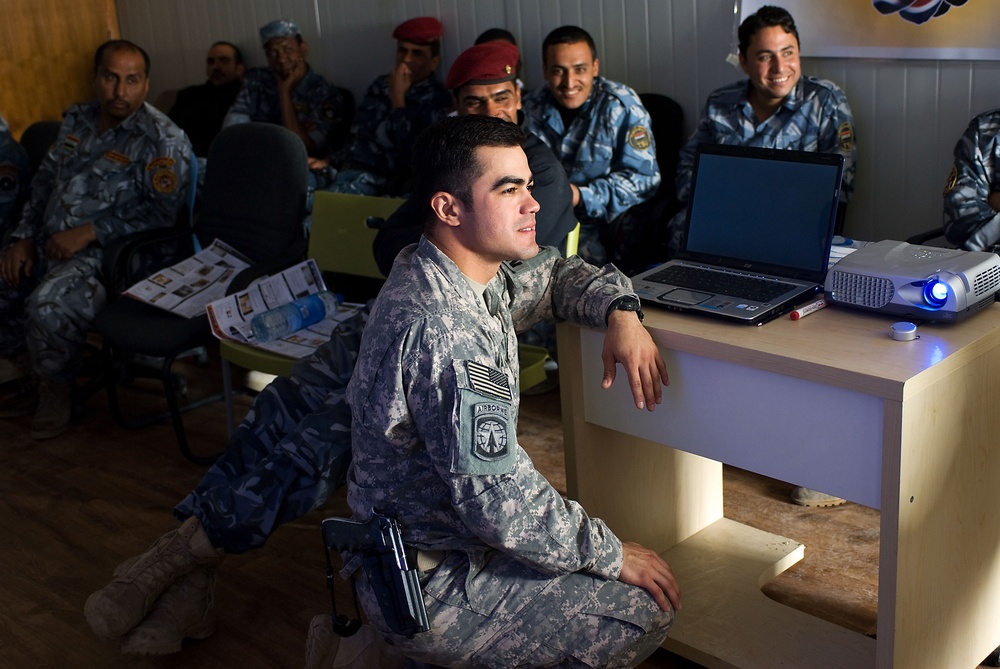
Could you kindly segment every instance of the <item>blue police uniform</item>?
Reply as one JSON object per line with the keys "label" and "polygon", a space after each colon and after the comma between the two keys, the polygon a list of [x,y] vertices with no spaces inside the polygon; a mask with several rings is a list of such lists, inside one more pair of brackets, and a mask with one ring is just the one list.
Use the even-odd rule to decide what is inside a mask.
{"label": "blue police uniform", "polygon": [[[709,97],[696,130],[680,152],[676,178],[678,200],[684,204],[689,199],[695,153],[698,143],[722,144],[828,153],[841,153],[845,160],[841,189],[841,202],[848,202],[853,192],[857,155],[853,117],[846,96],[840,88],[830,81],[803,76],[772,116],[762,122],[758,121],[749,100],[752,84],[747,79],[716,90]],[[686,230],[686,210],[682,210],[670,223],[671,247],[677,249]]]}
{"label": "blue police uniform", "polygon": [[607,250],[600,239],[601,229],[632,207],[652,197],[655,193],[660,181],[650,117],[634,90],[623,84],[595,76],[592,92],[568,127],[564,123],[559,107],[549,88],[544,86],[531,92],[524,97],[525,131],[538,135],[554,152],[560,160],[572,183],[580,188],[580,203],[576,209],[581,225],[580,253],[582,257],[599,264],[607,258]]}
{"label": "blue police uniform", "polygon": [[[345,105],[341,92],[310,67],[306,75],[296,86],[292,94],[292,101],[299,121],[316,146],[317,155],[325,155],[332,132],[337,125],[342,122]],[[251,68],[244,76],[243,86],[223,122],[223,127],[246,122],[264,122],[282,125],[282,119],[277,77],[274,71],[268,67]]]}
{"label": "blue police uniform", "polygon": [[[98,130],[99,104],[95,101],[68,109],[53,149],[40,165],[23,216],[12,235],[13,239],[33,239],[37,256],[32,276],[13,287],[0,280],[0,357],[10,357],[28,346],[33,368],[39,377],[56,381],[71,381],[89,323],[105,303],[106,293],[100,278],[104,247],[127,233],[174,224],[180,207],[186,202],[193,149],[185,134],[163,114],[147,103],[114,127],[102,133]],[[66,261],[49,260],[44,252],[45,243],[53,234],[91,223],[98,240]]]}
{"label": "blue police uniform", "polygon": [[1000,246],[1000,213],[988,205],[987,198],[993,193],[1000,192],[1000,109],[984,113],[974,118],[954,147],[954,164],[944,192],[944,211],[943,218],[946,237],[952,243],[965,249],[974,251],[995,250]]}

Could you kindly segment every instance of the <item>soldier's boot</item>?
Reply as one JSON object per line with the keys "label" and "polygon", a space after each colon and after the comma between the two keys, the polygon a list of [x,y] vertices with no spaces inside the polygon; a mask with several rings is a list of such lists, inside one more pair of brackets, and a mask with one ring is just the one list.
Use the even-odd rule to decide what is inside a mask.
{"label": "soldier's boot", "polygon": [[217,567],[224,559],[224,551],[213,547],[199,520],[192,515],[178,529],[168,532],[159,538],[126,569],[103,588],[90,595],[84,607],[85,616],[92,629],[98,636],[111,640],[117,639],[131,630],[143,620],[163,592],[180,578],[200,567]]}
{"label": "soldier's boot", "polygon": [[8,384],[28,378],[30,374],[30,365],[27,353],[23,353],[10,358],[0,358],[0,387]]}
{"label": "soldier's boot", "polygon": [[153,608],[143,620],[125,636],[121,645],[121,652],[128,654],[161,655],[181,652],[184,638],[204,639],[212,635],[216,628],[217,619],[214,609],[215,567],[199,567],[179,579],[162,594]]}
{"label": "soldier's boot", "polygon": [[48,439],[59,435],[67,430],[71,422],[72,400],[73,386],[71,382],[61,382],[42,379],[38,385],[38,405],[31,424],[31,438],[38,440]]}
{"label": "soldier's boot", "polygon": [[365,624],[351,637],[341,637],[333,631],[331,615],[327,614],[318,614],[311,621],[306,644],[306,669],[331,669],[335,668],[368,669],[399,669],[404,666],[405,658],[399,650],[385,641],[379,633],[369,625]]}

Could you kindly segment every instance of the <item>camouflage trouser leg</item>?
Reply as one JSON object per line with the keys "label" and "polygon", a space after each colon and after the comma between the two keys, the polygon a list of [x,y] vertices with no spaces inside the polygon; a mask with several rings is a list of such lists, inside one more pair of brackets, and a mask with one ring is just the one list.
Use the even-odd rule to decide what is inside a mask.
{"label": "camouflage trouser leg", "polygon": [[290,377],[278,377],[258,395],[247,415],[230,440],[225,453],[207,472],[194,491],[177,505],[173,513],[181,521],[195,514],[202,523],[213,545],[234,554],[261,546],[279,525],[300,517],[322,504],[333,490],[343,485],[351,455],[351,416],[345,393],[360,343],[363,319],[357,318],[344,324],[316,354],[297,364]]}
{"label": "camouflage trouser leg", "polygon": [[[479,571],[471,570],[467,555],[453,551],[439,567],[422,578],[431,631],[408,638],[392,635],[386,636],[407,655],[424,663],[475,668],[503,669],[537,667],[587,668],[592,667],[633,667],[650,655],[662,642],[673,619],[673,612],[663,612],[645,590],[617,581],[610,581],[582,572],[555,577],[540,572],[499,551],[488,552]],[[359,579],[359,596],[369,620],[381,633],[388,631],[365,577]]]}
{"label": "camouflage trouser leg", "polygon": [[25,304],[25,336],[34,372],[42,378],[59,381],[71,381],[76,373],[80,355],[88,330],[97,312],[104,307],[106,300],[105,289],[99,278],[100,256],[77,256],[69,260],[50,264],[38,286],[28,297]]}
{"label": "camouflage trouser leg", "polygon": [[593,219],[585,219],[580,221],[580,234],[577,254],[589,263],[600,267],[608,262],[608,253],[601,238],[601,222]]}
{"label": "camouflage trouser leg", "polygon": [[384,194],[387,184],[387,178],[357,169],[348,168],[339,171],[333,183],[326,189],[331,191],[350,194],[378,196]]}

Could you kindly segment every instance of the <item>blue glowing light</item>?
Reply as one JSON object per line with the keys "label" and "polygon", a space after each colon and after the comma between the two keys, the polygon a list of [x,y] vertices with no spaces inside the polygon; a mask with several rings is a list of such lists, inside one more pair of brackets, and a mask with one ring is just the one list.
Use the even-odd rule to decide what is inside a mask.
{"label": "blue glowing light", "polygon": [[945,305],[947,301],[948,293],[949,289],[947,284],[936,279],[931,279],[924,285],[923,294],[924,299],[929,306],[933,308],[939,308]]}

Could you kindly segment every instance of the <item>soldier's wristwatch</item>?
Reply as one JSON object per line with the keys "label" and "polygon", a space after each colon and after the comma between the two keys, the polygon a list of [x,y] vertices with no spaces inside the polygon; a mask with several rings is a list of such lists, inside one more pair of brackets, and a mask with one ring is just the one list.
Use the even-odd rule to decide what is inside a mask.
{"label": "soldier's wristwatch", "polygon": [[644,316],[639,299],[633,295],[622,295],[612,301],[607,310],[605,319],[606,325],[612,312],[618,310],[635,312],[642,323]]}

